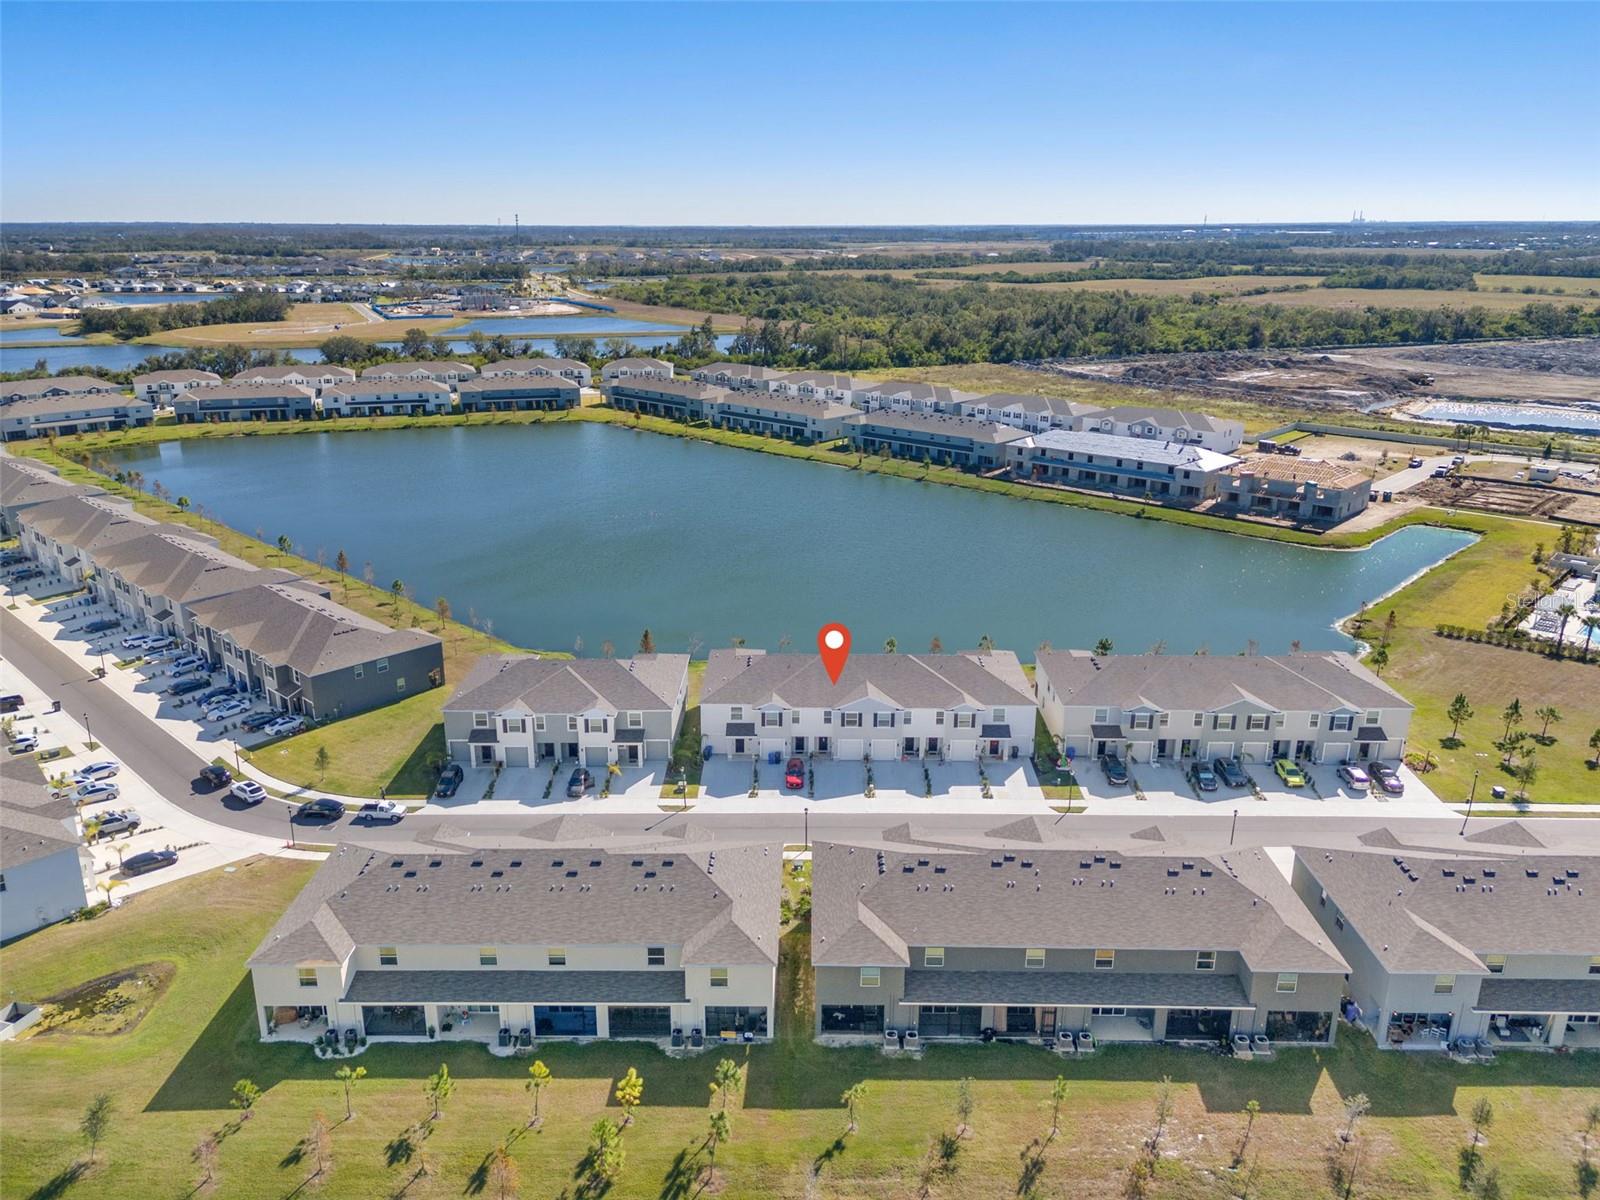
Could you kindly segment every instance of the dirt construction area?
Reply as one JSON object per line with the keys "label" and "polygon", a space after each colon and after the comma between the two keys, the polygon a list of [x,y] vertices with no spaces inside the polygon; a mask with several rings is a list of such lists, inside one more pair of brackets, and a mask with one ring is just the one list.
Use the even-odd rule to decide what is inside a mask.
{"label": "dirt construction area", "polygon": [[1486,475],[1455,475],[1442,479],[1428,479],[1409,490],[1408,497],[1446,508],[1459,507],[1507,515],[1600,525],[1600,489],[1590,488],[1567,490],[1565,485],[1559,489]]}

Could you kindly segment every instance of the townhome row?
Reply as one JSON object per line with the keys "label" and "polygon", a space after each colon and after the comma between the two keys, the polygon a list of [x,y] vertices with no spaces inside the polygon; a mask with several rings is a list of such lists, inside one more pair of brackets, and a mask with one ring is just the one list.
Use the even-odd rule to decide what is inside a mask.
{"label": "townhome row", "polygon": [[[813,1005],[804,1019],[821,1042],[1003,1039],[1085,1051],[1107,1043],[1221,1044],[1249,1053],[1334,1043],[1341,1021],[1375,1032],[1383,1048],[1438,1050],[1475,1034],[1504,1049],[1600,1048],[1600,901],[1581,887],[1600,859],[1484,852],[1474,857],[1251,847],[1188,855],[1047,844],[1037,822],[1017,822],[1017,838],[990,850],[906,843],[907,832],[886,831],[879,845],[820,842],[811,846]],[[629,850],[569,844],[556,848],[338,848],[249,959],[262,1038],[471,1040],[502,1049],[550,1038],[635,1038],[687,1044],[774,1036],[782,848],[774,844]]]}
{"label": "townhome row", "polygon": [[127,396],[120,391],[96,390],[92,391],[48,392],[11,400],[0,407],[0,441],[13,441],[39,437],[118,430],[148,426],[154,421],[154,407],[150,402]]}
{"label": "townhome row", "polygon": [[213,538],[187,527],[154,520],[96,489],[66,484],[40,467],[0,458],[0,498],[7,528],[18,532],[20,548],[51,575],[86,586],[94,597],[137,626],[172,636],[201,654],[239,688],[262,695],[273,706],[320,720],[336,719],[388,703],[443,683],[443,645],[435,635],[414,629],[394,629],[332,601],[329,589],[280,568],[259,568],[222,550]]}
{"label": "townhome row", "polygon": [[0,763],[0,944],[70,916],[87,906],[94,891],[94,871],[78,806],[71,798],[55,798],[37,761],[31,756],[10,756]]}

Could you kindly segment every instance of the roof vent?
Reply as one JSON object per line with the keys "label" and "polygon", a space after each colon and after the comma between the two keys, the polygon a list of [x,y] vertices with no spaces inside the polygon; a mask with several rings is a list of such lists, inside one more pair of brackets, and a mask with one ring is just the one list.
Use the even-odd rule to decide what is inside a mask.
{"label": "roof vent", "polygon": [[1579,869],[1568,868],[1565,873],[1567,879],[1575,879],[1580,877],[1580,873]]}
{"label": "roof vent", "polygon": [[404,860],[400,859],[395,859],[390,864],[390,868],[399,868],[403,866]]}
{"label": "roof vent", "polygon": [[640,859],[634,859],[629,863],[633,867],[642,867],[644,864],[644,860]]}
{"label": "roof vent", "polygon": [[1102,855],[1095,855],[1093,859],[1094,863],[1099,864],[1106,862],[1106,856]]}
{"label": "roof vent", "polygon": [[574,869],[565,871],[564,876],[566,878],[576,878],[578,875],[578,871]]}
{"label": "roof vent", "polygon": [[508,867],[515,868],[521,868],[523,864],[521,860],[511,860]]}
{"label": "roof vent", "polygon": [[1026,869],[1032,869],[1034,865],[1032,860],[1023,859],[1020,864],[1021,868]]}
{"label": "roof vent", "polygon": [[1484,868],[1482,873],[1485,878],[1492,878],[1496,877],[1497,872],[1495,868]]}
{"label": "roof vent", "polygon": [[496,869],[491,872],[491,878],[501,878],[504,874],[503,870]]}
{"label": "roof vent", "polygon": [[1539,870],[1536,868],[1525,868],[1526,877],[1533,879],[1537,879],[1539,876]]}
{"label": "roof vent", "polygon": [[948,869],[946,865],[938,865],[934,867],[934,872],[937,874],[946,874]]}
{"label": "roof vent", "polygon": [[916,862],[916,866],[921,867],[926,867],[930,865],[930,861],[927,859],[918,859]]}
{"label": "roof vent", "polygon": [[552,868],[560,868],[564,867],[564,860],[560,859],[556,859],[551,862]]}
{"label": "roof vent", "polygon": [[1452,868],[1446,867],[1441,870],[1444,878],[1452,878],[1456,875],[1456,871]]}
{"label": "roof vent", "polygon": [[1190,870],[1194,869],[1194,863],[1190,861],[1183,861],[1181,865],[1183,870]]}
{"label": "roof vent", "polygon": [[1122,865],[1121,861],[1111,861],[1108,865],[1110,869],[1116,870],[1117,869],[1121,869]]}
{"label": "roof vent", "polygon": [[991,868],[1001,868],[1003,864],[1002,860],[996,859],[991,859]]}
{"label": "roof vent", "polygon": [[644,875],[645,879],[655,878],[658,872],[652,871],[646,871]]}
{"label": "roof vent", "polygon": [[416,878],[416,870],[410,870],[405,872],[404,873],[404,878]]}
{"label": "roof vent", "polygon": [[483,860],[479,859],[471,860],[470,866],[473,868],[481,868],[483,865]]}
{"label": "roof vent", "polygon": [[671,868],[674,864],[674,859],[663,859],[661,865],[664,868]]}
{"label": "roof vent", "polygon": [[1165,874],[1169,877],[1176,877],[1180,875],[1180,870],[1175,867],[1168,867]]}
{"label": "roof vent", "polygon": [[1080,869],[1089,869],[1092,865],[1091,860],[1083,859],[1080,862]]}
{"label": "roof vent", "polygon": [[602,864],[602,860],[590,860],[588,864],[590,868],[599,868]]}
{"label": "roof vent", "polygon": [[428,862],[429,868],[440,868],[442,865],[442,859],[433,859]]}
{"label": "roof vent", "polygon": [[1214,874],[1214,870],[1210,868],[1201,868],[1199,872],[1201,878],[1211,878]]}

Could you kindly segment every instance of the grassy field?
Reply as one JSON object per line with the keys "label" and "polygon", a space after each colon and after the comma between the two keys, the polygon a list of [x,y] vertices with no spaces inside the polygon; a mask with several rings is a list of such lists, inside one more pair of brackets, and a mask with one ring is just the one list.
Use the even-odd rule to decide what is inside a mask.
{"label": "grassy field", "polygon": [[[151,891],[91,923],[58,926],[0,950],[8,991],[39,1000],[147,963],[143,976],[166,988],[131,1029],[112,1035],[73,1031],[73,1024],[0,1046],[0,1196],[22,1200],[192,1196],[201,1176],[191,1151],[209,1135],[219,1138],[214,1194],[239,1198],[499,1195],[487,1176],[488,1155],[504,1143],[519,1168],[521,1198],[598,1197],[580,1169],[592,1123],[620,1118],[610,1092],[630,1065],[645,1078],[644,1103],[624,1137],[626,1168],[607,1194],[618,1199],[698,1196],[711,1094],[707,1085],[721,1052],[673,1060],[646,1044],[546,1045],[537,1052],[555,1076],[542,1098],[543,1125],[527,1130],[526,1059],[498,1060],[476,1045],[373,1046],[356,1060],[369,1074],[356,1087],[349,1121],[332,1062],[317,1060],[306,1046],[259,1044],[244,960],[313,864],[258,859]],[[744,1070],[711,1194],[747,1198],[1096,1197],[1119,1195],[1153,1121],[1158,1080],[1171,1077],[1175,1104],[1152,1197],[1211,1200],[1238,1195],[1245,1175],[1255,1200],[1333,1198],[1332,1165],[1351,1159],[1338,1140],[1345,1096],[1369,1095],[1355,1198],[1435,1200],[1460,1195],[1455,1157],[1469,1135],[1466,1115],[1480,1096],[1495,1106],[1485,1160],[1501,1170],[1504,1195],[1524,1200],[1571,1197],[1582,1110],[1600,1097],[1592,1058],[1505,1054],[1491,1067],[1458,1067],[1433,1056],[1378,1054],[1369,1039],[1342,1029],[1336,1050],[1285,1052],[1275,1062],[1239,1063],[1204,1052],[1115,1046],[1075,1063],[1026,1046],[931,1047],[920,1061],[884,1058],[872,1049],[822,1050],[809,1042],[808,932],[802,924],[783,936],[777,1042],[727,1051]],[[116,1106],[93,1164],[76,1127],[87,1104],[102,1092]],[[428,1123],[422,1080],[443,1061],[459,1083],[438,1122]],[[954,1134],[956,1080],[973,1079],[972,1133],[941,1158],[940,1135]],[[331,1156],[320,1179],[305,1136],[317,1112],[331,1124]],[[234,1081],[250,1077],[264,1093],[245,1122],[227,1104]],[[857,1132],[847,1132],[839,1094],[858,1080],[868,1085]],[[1048,1141],[1050,1082],[1059,1072],[1069,1083],[1059,1137]],[[1260,1103],[1244,1172],[1231,1171],[1249,1099]]]}
{"label": "grassy field", "polygon": [[[1498,715],[1513,698],[1520,698],[1527,719],[1521,728],[1537,735],[1536,709],[1553,704],[1564,719],[1550,728],[1551,744],[1538,747],[1539,777],[1528,793],[1534,802],[1593,802],[1600,797],[1600,774],[1587,765],[1594,753],[1586,747],[1590,733],[1600,727],[1600,668],[1528,652],[1441,638],[1433,630],[1441,623],[1481,629],[1498,614],[1504,598],[1527,586],[1536,574],[1530,558],[1537,543],[1552,544],[1551,526],[1485,517],[1466,517],[1463,525],[1483,534],[1478,542],[1372,608],[1366,640],[1376,639],[1391,609],[1397,623],[1384,678],[1416,705],[1409,747],[1416,752],[1433,751],[1440,765],[1428,777],[1429,786],[1447,802],[1467,799],[1475,770],[1481,772],[1477,796],[1486,799],[1493,783],[1517,789],[1493,745],[1505,728]],[[1450,742],[1451,723],[1444,713],[1458,692],[1466,694],[1477,715],[1460,729],[1460,744]]]}
{"label": "grassy field", "polygon": [[[573,293],[612,307],[615,313],[599,315],[660,323],[662,327],[700,325],[709,315],[717,332],[737,332],[744,327],[747,317],[736,314],[707,313],[703,311],[639,303],[604,294],[591,295],[580,290]],[[600,334],[601,339],[608,335]]]}
{"label": "grassy field", "polygon": [[[1585,297],[1600,297],[1600,279],[1561,276],[1478,274],[1474,277],[1480,289],[1497,291],[1508,290],[1520,292],[1529,287],[1538,293]],[[1538,298],[1529,296],[1529,303]]]}
{"label": "grassy field", "polygon": [[346,303],[305,303],[292,306],[287,320],[280,322],[258,322],[206,325],[166,331],[137,340],[149,344],[205,347],[230,344],[254,348],[286,348],[315,346],[333,336],[348,336],[364,341],[398,340],[407,328],[421,328],[430,334],[441,333],[463,322],[460,318],[394,321],[370,320],[354,305]]}
{"label": "grassy field", "polygon": [[[1338,288],[1316,288],[1301,291],[1268,293],[1256,296],[1228,298],[1227,303],[1289,305],[1310,307],[1360,309],[1368,307],[1426,309],[1479,307],[1495,311],[1517,309],[1549,297],[1530,296],[1514,293],[1459,290]],[[1600,301],[1567,296],[1562,302],[1580,303],[1591,308]]]}
{"label": "grassy field", "polygon": [[1145,279],[1141,278],[1048,282],[1033,284],[1002,284],[996,286],[1025,286],[1033,290],[1085,291],[1124,291],[1139,295],[1162,296],[1187,296],[1197,293],[1232,296],[1262,289],[1300,288],[1305,290],[1316,289],[1321,277],[1312,275],[1273,275],[1233,274],[1179,279]]}

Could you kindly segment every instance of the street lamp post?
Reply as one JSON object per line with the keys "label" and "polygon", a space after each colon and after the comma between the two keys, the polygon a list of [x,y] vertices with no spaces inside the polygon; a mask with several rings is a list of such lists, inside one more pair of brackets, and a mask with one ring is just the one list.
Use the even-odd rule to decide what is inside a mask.
{"label": "street lamp post", "polygon": [[809,848],[810,844],[809,837],[809,807],[803,808],[804,824],[804,844]]}
{"label": "street lamp post", "polygon": [[286,815],[289,827],[289,848],[295,848],[295,836],[293,822],[294,810],[291,808],[286,808]]}
{"label": "street lamp post", "polygon": [[84,725],[88,744],[90,749],[94,749],[95,744],[92,734],[92,728],[91,728],[89,715],[86,711],[83,715]]}
{"label": "street lamp post", "polygon": [[1234,843],[1234,839],[1237,823],[1238,810],[1234,809],[1232,814],[1232,818],[1230,828],[1230,836],[1229,843],[1231,847]]}
{"label": "street lamp post", "polygon": [[1475,792],[1480,772],[1475,770],[1468,801],[1466,814],[1465,814],[1462,826],[1459,832],[1459,836],[1464,836],[1471,816],[1472,807],[1475,796]]}

